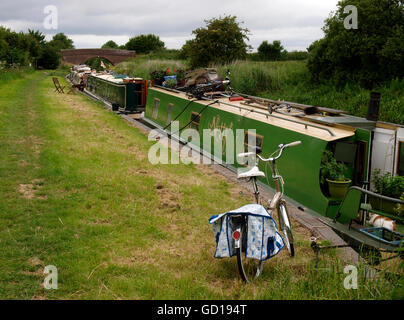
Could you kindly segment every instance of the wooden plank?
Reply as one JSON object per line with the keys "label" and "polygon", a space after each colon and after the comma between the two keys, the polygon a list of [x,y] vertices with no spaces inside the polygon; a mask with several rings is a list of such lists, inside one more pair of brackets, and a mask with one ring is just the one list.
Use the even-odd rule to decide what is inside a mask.
{"label": "wooden plank", "polygon": [[[241,104],[242,101],[236,101],[232,102],[228,101],[228,98],[220,98],[216,104],[212,104],[210,107],[229,112],[239,116],[257,120],[265,123],[294,131],[323,140],[330,141],[338,140],[352,136],[356,133],[353,129],[349,130],[345,128],[331,126],[324,124],[316,124],[317,128],[313,127],[311,121],[308,121],[303,118],[298,118],[300,123],[296,123],[297,119],[295,117],[281,114],[282,119],[272,117],[268,112],[268,116],[261,113],[264,111],[256,107],[251,107],[246,110],[246,106]],[[170,91],[160,88],[153,87],[152,89],[168,95],[172,95],[176,97],[188,100],[185,93],[181,92]],[[213,102],[209,100],[199,100],[196,102],[203,105],[207,105]],[[325,130],[331,130],[334,135],[333,136]]]}

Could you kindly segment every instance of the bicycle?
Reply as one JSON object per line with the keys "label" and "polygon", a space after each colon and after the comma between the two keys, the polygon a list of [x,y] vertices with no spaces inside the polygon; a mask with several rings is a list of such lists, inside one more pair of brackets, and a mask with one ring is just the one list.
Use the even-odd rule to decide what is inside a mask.
{"label": "bicycle", "polygon": [[[278,155],[274,157],[264,158],[259,155],[263,150],[257,146],[254,152],[242,153],[238,155],[239,158],[254,157],[259,160],[271,164],[272,177],[276,192],[273,198],[268,201],[268,211],[271,212],[277,211],[280,229],[283,234],[283,239],[290,256],[293,257],[295,254],[293,235],[285,200],[283,199],[284,181],[277,169],[276,162],[282,155],[283,151],[287,148],[300,145],[302,141],[297,141],[285,145],[280,144],[277,149],[272,155],[279,151]],[[235,227],[232,236],[234,240],[234,244],[236,251],[238,268],[241,277],[245,282],[249,282],[253,279],[257,278],[261,274],[263,267],[263,261],[255,259],[249,259],[243,256],[246,251],[246,243],[247,239],[246,235],[247,224],[245,215],[237,215],[232,217],[232,222]],[[255,165],[249,170],[242,173],[238,174],[238,179],[246,178],[252,182],[256,203],[259,204],[259,192],[257,183],[258,177],[266,177],[265,173],[259,170],[257,159]]]}

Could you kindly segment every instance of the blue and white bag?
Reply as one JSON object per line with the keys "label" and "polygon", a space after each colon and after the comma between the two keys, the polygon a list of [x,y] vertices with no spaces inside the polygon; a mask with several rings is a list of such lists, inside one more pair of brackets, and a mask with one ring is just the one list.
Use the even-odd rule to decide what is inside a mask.
{"label": "blue and white bag", "polygon": [[217,245],[214,257],[217,258],[231,257],[236,254],[232,237],[235,226],[233,226],[231,216],[241,214],[246,215],[247,221],[247,239],[246,258],[251,258],[263,261],[268,259],[276,255],[283,249],[284,245],[283,239],[277,230],[277,226],[275,221],[265,208],[261,205],[257,204],[249,204],[238,209],[225,213],[219,215],[215,215],[209,218],[209,224],[213,224],[213,230]]}

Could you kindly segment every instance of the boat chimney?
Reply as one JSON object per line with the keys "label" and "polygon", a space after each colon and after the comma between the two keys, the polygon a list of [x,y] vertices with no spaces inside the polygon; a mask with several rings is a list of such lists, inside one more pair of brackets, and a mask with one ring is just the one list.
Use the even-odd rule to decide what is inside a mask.
{"label": "boat chimney", "polygon": [[379,109],[381,94],[377,92],[371,92],[370,94],[370,98],[367,116],[367,120],[376,121],[378,120],[379,113]]}

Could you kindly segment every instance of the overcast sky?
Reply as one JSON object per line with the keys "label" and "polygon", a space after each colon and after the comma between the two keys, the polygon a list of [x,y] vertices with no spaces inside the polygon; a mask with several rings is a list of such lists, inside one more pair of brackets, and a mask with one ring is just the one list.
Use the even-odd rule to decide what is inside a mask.
{"label": "overcast sky", "polygon": [[[197,28],[205,26],[204,20],[225,15],[236,15],[240,21],[244,22],[243,26],[251,31],[249,44],[256,50],[260,43],[265,40],[281,40],[285,48],[289,50],[305,50],[313,41],[322,37],[323,33],[321,29],[330,12],[335,10],[338,0],[201,0],[197,1],[187,0],[117,0],[113,1],[99,0],[13,0],[0,0],[0,24],[16,31],[27,31],[28,28],[42,31],[50,37],[59,32],[63,32],[73,39],[76,48],[96,48],[111,39],[120,45],[125,44],[130,37],[142,34],[153,33],[160,36],[167,48],[180,49],[186,40],[192,38],[191,31]],[[48,30],[44,28],[44,19],[49,15],[44,13],[44,8],[49,5],[54,5],[58,12],[58,30]]]}

